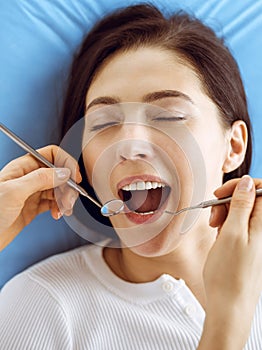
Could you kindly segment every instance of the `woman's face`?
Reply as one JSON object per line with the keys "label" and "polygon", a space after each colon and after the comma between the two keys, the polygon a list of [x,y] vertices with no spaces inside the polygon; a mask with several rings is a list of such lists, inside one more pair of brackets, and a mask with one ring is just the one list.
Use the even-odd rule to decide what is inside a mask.
{"label": "woman's face", "polygon": [[197,76],[188,64],[184,65],[174,53],[156,48],[142,48],[114,55],[102,66],[94,79],[86,96],[86,122],[83,143],[83,156],[88,178],[102,203],[114,198],[120,198],[127,201],[126,209],[130,212],[112,217],[111,222],[124,245],[131,247],[139,254],[148,256],[166,254],[178,246],[185,236],[191,235],[209,230],[208,224],[209,210],[197,211],[175,217],[161,212],[165,209],[174,211],[212,197],[213,191],[222,184],[223,166],[228,149],[227,134],[221,126],[217,108],[206,94]]}

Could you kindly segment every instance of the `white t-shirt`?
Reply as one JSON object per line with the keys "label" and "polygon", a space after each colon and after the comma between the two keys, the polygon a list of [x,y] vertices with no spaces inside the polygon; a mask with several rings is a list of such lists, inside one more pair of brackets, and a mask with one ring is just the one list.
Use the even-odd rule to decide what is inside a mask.
{"label": "white t-shirt", "polygon": [[[78,350],[108,349],[117,350],[155,350],[170,349],[185,350],[196,349],[201,336],[205,315],[203,309],[183,280],[177,280],[165,273],[153,282],[135,284],[127,282],[117,277],[110,269],[103,258],[101,245],[91,245],[78,248],[66,253],[54,256],[34,266],[14,278],[4,286],[0,294],[0,350],[67,350],[71,349]],[[244,350],[262,350],[262,304],[261,299],[256,310],[249,339]]]}

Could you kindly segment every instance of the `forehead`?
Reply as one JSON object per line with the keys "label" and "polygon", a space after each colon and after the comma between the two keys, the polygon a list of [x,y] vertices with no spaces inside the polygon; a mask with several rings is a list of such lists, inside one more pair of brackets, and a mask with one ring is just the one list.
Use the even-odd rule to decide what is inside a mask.
{"label": "forehead", "polygon": [[86,103],[87,105],[94,99],[100,96],[114,96],[119,98],[120,102],[140,102],[142,97],[146,94],[156,91],[164,90],[177,90],[188,95],[197,100],[200,93],[204,94],[202,91],[201,82],[194,71],[187,62],[183,62],[175,53],[158,48],[140,48],[135,50],[131,50],[126,52],[119,52],[107,60],[99,69],[90,87],[86,97]]}

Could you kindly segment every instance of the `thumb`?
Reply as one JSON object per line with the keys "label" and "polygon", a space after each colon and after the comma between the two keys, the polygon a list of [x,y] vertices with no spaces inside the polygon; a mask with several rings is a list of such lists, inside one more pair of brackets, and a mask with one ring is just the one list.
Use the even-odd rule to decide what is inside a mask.
{"label": "thumb", "polygon": [[71,172],[68,168],[40,168],[25,175],[20,178],[15,180],[18,186],[23,188],[22,195],[25,199],[37,192],[47,190],[58,186],[64,183],[69,179]]}
{"label": "thumb", "polygon": [[240,232],[241,233],[248,231],[249,221],[253,208],[255,200],[255,191],[253,179],[249,175],[244,175],[238,183],[234,191],[230,205],[228,215],[223,228],[228,232],[234,234],[234,231],[238,236]]}

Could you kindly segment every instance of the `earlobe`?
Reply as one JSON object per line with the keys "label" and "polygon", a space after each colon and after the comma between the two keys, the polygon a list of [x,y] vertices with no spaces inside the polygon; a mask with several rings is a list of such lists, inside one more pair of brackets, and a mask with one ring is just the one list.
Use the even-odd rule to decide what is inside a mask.
{"label": "earlobe", "polygon": [[244,121],[239,120],[234,122],[228,135],[228,147],[226,157],[223,165],[223,169],[224,173],[228,173],[233,171],[239,167],[243,163],[247,147],[248,137],[247,127]]}

